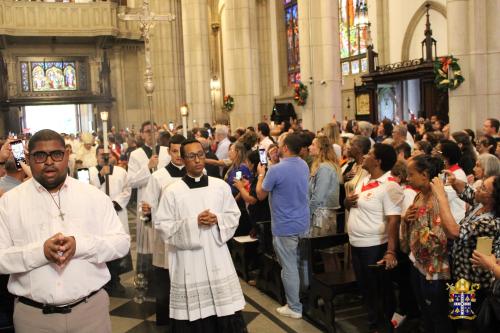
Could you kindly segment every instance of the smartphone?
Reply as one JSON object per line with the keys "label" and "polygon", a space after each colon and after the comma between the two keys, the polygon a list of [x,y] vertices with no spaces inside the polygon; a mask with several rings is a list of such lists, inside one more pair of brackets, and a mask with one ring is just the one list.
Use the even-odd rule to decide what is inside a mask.
{"label": "smartphone", "polygon": [[112,150],[115,150],[116,148],[116,144],[112,144]]}
{"label": "smartphone", "polygon": [[476,250],[481,253],[487,255],[491,255],[492,251],[492,245],[493,239],[489,237],[478,237],[477,239]]}
{"label": "smartphone", "polygon": [[385,267],[385,266],[384,264],[380,264],[376,263],[377,264],[369,264],[368,267],[371,268],[376,268]]}
{"label": "smartphone", "polygon": [[261,148],[259,150],[260,163],[263,165],[267,165],[268,161],[267,160],[267,154],[265,149]]}
{"label": "smartphone", "polygon": [[77,179],[85,183],[90,184],[90,178],[89,169],[87,168],[81,168],[77,170]]}
{"label": "smartphone", "polygon": [[210,128],[207,129],[207,130],[209,137],[212,137],[212,132]]}
{"label": "smartphone", "polygon": [[170,131],[173,131],[174,130],[174,126],[173,122],[169,122],[168,126]]}
{"label": "smartphone", "polygon": [[241,171],[237,171],[235,175],[235,179],[237,180],[241,180],[242,176],[242,172]]}
{"label": "smartphone", "polygon": [[24,151],[24,146],[22,142],[22,140],[15,140],[10,143],[11,148],[14,158],[17,169],[19,170],[21,169],[21,165],[20,163],[21,161],[26,162]]}
{"label": "smartphone", "polygon": [[444,185],[448,184],[447,183],[447,174],[444,172],[442,172],[439,176],[441,179]]}

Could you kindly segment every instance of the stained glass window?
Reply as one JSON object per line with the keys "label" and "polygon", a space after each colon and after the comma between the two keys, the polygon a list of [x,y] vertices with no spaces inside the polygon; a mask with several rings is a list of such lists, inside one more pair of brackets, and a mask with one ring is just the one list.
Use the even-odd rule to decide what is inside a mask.
{"label": "stained glass window", "polygon": [[288,82],[290,85],[295,83],[300,80],[300,59],[299,42],[298,19],[298,6],[296,0],[284,0],[285,10],[286,33],[287,35],[287,56]]}
{"label": "stained glass window", "polygon": [[[356,57],[359,59],[362,55],[366,53],[368,36],[367,35],[368,12],[367,1],[369,0],[339,0],[339,23],[340,45],[340,54],[342,61],[346,58]],[[359,71],[359,66],[352,68]],[[350,74],[343,71],[344,76]]]}
{"label": "stained glass window", "polygon": [[75,57],[63,59],[35,57],[19,58],[20,81],[20,90],[29,95],[32,93],[58,93],[87,91],[89,88],[88,83],[89,79],[88,72],[89,71],[87,59],[83,57]]}
{"label": "stained glass window", "polygon": [[31,62],[31,71],[32,87],[33,91],[54,91],[73,90],[77,90],[76,77],[76,67],[74,62],[66,62],[63,61],[59,62]]}

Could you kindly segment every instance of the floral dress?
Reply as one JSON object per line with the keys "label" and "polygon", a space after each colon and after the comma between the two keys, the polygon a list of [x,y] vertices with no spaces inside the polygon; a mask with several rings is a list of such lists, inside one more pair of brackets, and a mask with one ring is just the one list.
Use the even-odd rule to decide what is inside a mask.
{"label": "floral dress", "polygon": [[479,267],[473,268],[470,259],[474,250],[475,250],[478,237],[489,237],[493,239],[493,252],[497,258],[500,258],[500,218],[495,216],[490,212],[478,214],[477,212],[483,206],[474,202],[475,193],[472,187],[467,185],[465,189],[458,197],[473,206],[460,223],[460,229],[458,238],[454,241],[452,250],[453,266],[453,275],[456,280],[463,278],[472,283],[479,283],[481,288],[485,289],[489,287],[494,279],[490,271]]}
{"label": "floral dress", "polygon": [[[437,201],[434,197],[430,205],[423,205],[418,208],[416,219],[414,222],[405,223],[408,231],[404,234],[409,235],[410,258],[413,262],[415,267],[425,276],[427,280],[446,280],[450,279],[450,272],[448,251],[447,244],[447,238],[442,226]],[[419,193],[415,198],[414,203],[418,201],[422,194]]]}

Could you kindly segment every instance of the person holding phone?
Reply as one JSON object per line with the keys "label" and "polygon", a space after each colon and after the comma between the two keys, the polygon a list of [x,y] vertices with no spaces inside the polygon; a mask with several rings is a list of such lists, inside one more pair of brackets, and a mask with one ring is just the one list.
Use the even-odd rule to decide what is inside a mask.
{"label": "person holding phone", "polygon": [[477,238],[482,237],[488,237],[492,239],[493,248],[492,250],[496,257],[500,257],[500,175],[492,176],[484,180],[483,184],[475,192],[469,184],[456,178],[452,172],[447,172],[447,182],[456,192],[459,198],[467,202],[472,207],[461,221],[454,220],[446,195],[445,184],[437,177],[432,180],[431,187],[438,200],[442,226],[448,238],[454,240],[452,250],[453,269],[454,279],[464,278],[471,283],[478,283],[481,288],[477,291],[475,307],[479,308],[484,299],[486,290],[490,287],[492,279],[492,272],[486,269],[472,267],[471,259],[474,251],[477,247]]}
{"label": "person holding phone", "polygon": [[246,158],[247,150],[245,146],[242,142],[238,141],[230,145],[229,149],[228,156],[232,163],[225,175],[225,180],[230,186],[241,213],[238,229],[236,231],[235,236],[248,235],[251,230],[251,223],[244,199],[242,198],[238,189],[235,185],[235,181],[240,181],[244,180],[249,183],[251,183],[253,177],[251,172],[246,163]]}

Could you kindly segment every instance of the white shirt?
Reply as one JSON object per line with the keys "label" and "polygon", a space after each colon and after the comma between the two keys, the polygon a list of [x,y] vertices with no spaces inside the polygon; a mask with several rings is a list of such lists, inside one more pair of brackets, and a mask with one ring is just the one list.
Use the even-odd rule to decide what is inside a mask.
{"label": "white shirt", "polygon": [[[466,207],[466,203],[460,199],[455,191],[452,186],[448,185],[444,187],[445,189],[450,207],[451,212],[456,223],[458,224],[465,217]],[[458,165],[453,165],[448,170],[452,172],[456,178],[456,179],[467,183],[467,177],[465,173]]]}
{"label": "white shirt", "polygon": [[[130,236],[124,231],[111,201],[106,195],[94,187],[67,176],[65,182],[59,193],[61,211],[65,214],[63,221],[59,216],[59,210],[54,201],[51,194],[32,178],[2,196],[0,200],[0,274],[10,274],[8,289],[14,295],[23,296],[38,302],[56,305],[66,304],[80,299],[99,289],[111,279],[105,262],[123,257],[128,253],[130,245]],[[45,259],[43,248],[44,242],[58,232],[76,237],[76,253],[63,269]]]}
{"label": "white shirt", "polygon": [[229,147],[231,143],[229,139],[227,137],[218,143],[217,149],[215,154],[219,160],[223,160],[228,159],[228,153]]}
{"label": "white shirt", "polygon": [[[166,189],[160,200],[155,225],[164,241],[169,244],[169,269],[171,281],[170,302],[170,317],[177,320],[186,320],[193,321],[215,315],[220,317],[230,315],[244,308],[245,302],[239,281],[226,242],[233,237],[239,222],[240,211],[231,193],[229,185],[220,179],[208,177],[208,186],[190,189],[183,180],[176,181]],[[197,220],[198,214],[207,209],[217,216],[218,224],[207,227],[199,227]]]}
{"label": "white shirt", "polygon": [[[112,174],[108,176],[109,180],[109,197],[119,205],[122,209],[117,213],[123,226],[125,231],[129,234],[127,206],[131,196],[131,189],[128,184],[127,175],[127,171],[121,167],[114,165]],[[106,191],[106,182],[100,183],[99,176],[98,177],[99,172],[96,167],[89,168],[90,184],[93,185],[105,193]]]}
{"label": "white shirt", "polygon": [[387,222],[387,216],[396,215],[401,215],[401,204],[403,200],[403,189],[394,181],[390,180],[390,170],[377,179],[371,181],[370,174],[357,184],[354,192],[359,195],[356,208],[351,208],[349,213],[348,224],[348,231],[350,244],[357,247],[367,247],[379,245],[387,243],[388,237],[386,228]]}
{"label": "white shirt", "polygon": [[274,143],[268,136],[265,136],[259,143],[259,149],[265,149],[266,153],[267,152],[270,145]]}

